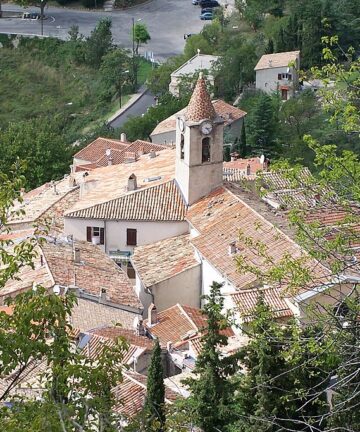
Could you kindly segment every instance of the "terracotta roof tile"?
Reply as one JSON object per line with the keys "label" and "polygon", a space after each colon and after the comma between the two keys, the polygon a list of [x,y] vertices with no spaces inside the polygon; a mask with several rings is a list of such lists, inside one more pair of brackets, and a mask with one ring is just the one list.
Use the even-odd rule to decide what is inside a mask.
{"label": "terracotta roof tile", "polygon": [[89,331],[99,327],[119,324],[125,329],[132,329],[133,327],[134,318],[139,315],[127,311],[120,308],[117,308],[82,298],[77,298],[77,304],[73,307],[70,321],[72,326],[81,330],[82,331]]}
{"label": "terracotta roof tile", "polygon": [[65,214],[67,217],[76,218],[118,220],[175,221],[181,221],[185,219],[186,207],[180,192],[174,180],[145,189],[141,189],[125,195],[119,198],[90,207]]}
{"label": "terracotta roof tile", "polygon": [[293,312],[289,308],[288,304],[282,296],[281,288],[263,288],[262,289],[244,290],[238,292],[230,295],[238,311],[243,317],[244,321],[249,321],[251,318],[252,312],[256,306],[259,297],[262,296],[266,304],[271,308],[274,313],[275,317],[288,317],[293,316]]}
{"label": "terracotta roof tile", "polygon": [[[203,256],[216,268],[238,289],[249,288],[258,284],[255,274],[249,273],[243,274],[237,271],[236,256],[240,255],[251,261],[253,265],[266,269],[270,265],[248,246],[239,240],[240,229],[248,237],[263,244],[267,247],[267,252],[275,264],[280,261],[284,254],[289,253],[292,257],[297,258],[304,256],[305,252],[293,241],[243,201],[225,188],[218,188],[190,208],[186,217],[201,235],[190,240]],[[328,273],[322,265],[314,260],[309,260],[309,265],[314,273],[318,274],[320,279]],[[228,251],[230,243],[235,241],[237,253],[229,255]]]}
{"label": "terracotta roof tile", "polygon": [[190,242],[188,234],[183,236],[174,237],[157,242],[149,245],[141,246],[136,248],[132,257],[132,261],[145,287],[149,287],[157,283],[172,277],[177,274],[192,267],[200,265],[195,257],[194,249]]}
{"label": "terracotta roof tile", "polygon": [[66,286],[75,285],[88,293],[98,297],[102,289],[106,289],[106,296],[109,301],[116,304],[138,308],[142,307],[129,280],[125,274],[99,247],[87,242],[76,241],[74,247],[79,248],[80,252],[80,264],[75,264],[73,258],[73,248],[72,244],[66,242],[46,243],[42,246],[44,256],[55,283]]}
{"label": "terracotta roof tile", "polygon": [[137,178],[137,192],[173,180],[175,176],[175,149],[167,149],[160,152],[153,159],[146,155],[141,156],[138,161],[128,164],[121,164],[99,168],[91,171],[84,177],[82,173],[78,173],[79,179],[79,183],[81,183],[81,192],[79,201],[72,207],[71,212],[82,209],[86,209],[95,205],[116,199],[134,192],[128,192],[127,188],[129,177],[134,173]]}
{"label": "terracotta roof tile", "polygon": [[169,342],[175,343],[181,341],[192,333],[197,334],[201,328],[203,328],[206,324],[206,320],[200,309],[190,307],[186,306],[184,307],[178,304],[177,304],[172,307],[158,313],[158,322],[150,327],[145,320],[144,322],[152,336],[159,338],[160,343],[164,346]]}
{"label": "terracotta roof tile", "polygon": [[206,82],[201,74],[197,82],[186,111],[185,117],[189,120],[194,122],[198,122],[205,119],[209,119],[212,120],[216,118],[216,113],[211,101],[211,99],[206,87]]}
{"label": "terracotta roof tile", "polygon": [[127,148],[130,144],[129,142],[124,142],[120,140],[111,139],[99,137],[79,151],[74,155],[74,158],[80,159],[88,162],[95,163],[104,156],[107,149],[118,150],[123,150]]}
{"label": "terracotta roof tile", "polygon": [[268,69],[279,67],[285,67],[289,65],[289,63],[296,60],[300,54],[300,51],[292,51],[288,52],[283,52],[271,54],[266,54],[261,57],[259,61],[255,67],[255,70]]}
{"label": "terracotta roof tile", "polygon": [[[143,408],[145,402],[147,377],[132,371],[123,371],[123,382],[114,388],[113,391],[118,404],[114,407],[114,411],[123,415],[127,418],[131,418],[140,412]],[[165,403],[172,403],[179,398],[179,395],[167,386],[165,386]]]}
{"label": "terracotta roof tile", "polygon": [[[247,113],[234,106],[229,104],[224,101],[220,100],[213,100],[212,103],[217,115],[221,117],[224,121],[224,125],[226,126],[231,124],[239,119],[244,117]],[[150,136],[168,132],[175,132],[176,128],[176,118],[180,116],[185,114],[187,108],[184,108],[166,119],[159,123],[152,132]]]}

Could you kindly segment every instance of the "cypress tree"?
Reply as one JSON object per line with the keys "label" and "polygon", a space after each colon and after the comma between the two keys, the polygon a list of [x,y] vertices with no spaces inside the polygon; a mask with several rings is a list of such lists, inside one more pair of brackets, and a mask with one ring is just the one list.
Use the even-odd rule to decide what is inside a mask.
{"label": "cypress tree", "polygon": [[147,420],[152,426],[152,430],[162,431],[165,421],[165,411],[164,407],[165,401],[165,387],[163,379],[163,370],[161,356],[161,348],[158,340],[156,340],[151,359],[150,367],[148,371],[147,388],[147,392],[144,409]]}
{"label": "cypress tree", "polygon": [[276,155],[275,128],[275,120],[273,103],[271,97],[265,94],[261,94],[252,112],[247,120],[248,132],[247,136],[248,142],[250,145],[253,153],[259,156],[263,154],[271,157]]}
{"label": "cypress tree", "polygon": [[224,149],[224,153],[223,157],[224,161],[226,161],[227,162],[231,160],[230,152],[231,152],[230,146],[225,146]]}
{"label": "cypress tree", "polygon": [[245,158],[248,154],[249,153],[249,149],[247,148],[246,135],[245,124],[243,124],[241,131],[239,147],[239,154],[241,158]]}
{"label": "cypress tree", "polygon": [[223,431],[227,425],[231,423],[234,413],[234,406],[235,384],[230,379],[238,369],[238,355],[234,354],[226,357],[222,356],[220,349],[228,344],[227,337],[222,331],[229,326],[229,320],[222,314],[223,304],[223,300],[220,291],[222,285],[216,282],[212,283],[210,295],[204,297],[206,302],[203,311],[207,318],[207,326],[203,331],[203,335],[201,339],[202,345],[202,350],[197,359],[194,372],[198,377],[197,379],[191,378],[183,381],[188,385],[192,395],[186,401],[194,412],[196,424],[205,432]]}
{"label": "cypress tree", "polygon": [[270,54],[274,53],[274,44],[273,39],[270,38],[268,41],[267,45],[265,49],[265,54]]}

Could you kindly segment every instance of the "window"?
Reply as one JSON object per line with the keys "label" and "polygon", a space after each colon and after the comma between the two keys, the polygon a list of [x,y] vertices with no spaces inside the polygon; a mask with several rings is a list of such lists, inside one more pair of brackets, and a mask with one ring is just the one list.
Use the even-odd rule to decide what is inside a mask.
{"label": "window", "polygon": [[278,76],[278,80],[283,80],[285,79],[290,80],[292,79],[292,75],[288,73],[279,73]]}
{"label": "window", "polygon": [[135,229],[127,229],[127,245],[130,246],[136,246],[137,244],[137,230]]}
{"label": "window", "polygon": [[180,159],[182,159],[183,161],[184,157],[184,136],[185,135],[181,134],[180,150]]}
{"label": "window", "polygon": [[98,227],[87,227],[86,233],[86,237],[88,242],[92,242],[96,244],[104,245],[105,236],[104,235],[104,228]]}
{"label": "window", "polygon": [[202,163],[206,162],[210,162],[210,138],[208,137],[202,139]]}

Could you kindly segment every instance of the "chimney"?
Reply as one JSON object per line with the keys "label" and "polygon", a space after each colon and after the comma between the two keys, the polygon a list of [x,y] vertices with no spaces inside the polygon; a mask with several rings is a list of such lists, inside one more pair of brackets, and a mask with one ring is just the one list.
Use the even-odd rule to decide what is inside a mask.
{"label": "chimney", "polygon": [[21,188],[20,191],[20,196],[23,197],[25,193],[25,188]]}
{"label": "chimney", "polygon": [[235,152],[234,152],[230,154],[231,158],[232,163],[233,162],[236,161],[239,157],[239,153]]}
{"label": "chimney", "polygon": [[140,155],[140,156],[144,154],[144,146],[140,146],[138,150],[138,155]]}
{"label": "chimney", "polygon": [[270,68],[271,66],[272,68],[272,62],[271,58],[268,62]]}
{"label": "chimney", "polygon": [[148,322],[151,326],[156,324],[158,322],[157,317],[157,311],[156,307],[153,303],[149,306],[148,311]]}
{"label": "chimney", "polygon": [[113,161],[112,153],[110,148],[106,149],[106,153],[105,151],[108,161],[108,166],[112,165]]}
{"label": "chimney", "polygon": [[99,301],[100,302],[106,302],[107,298],[106,300],[106,290],[105,288],[101,288],[100,292]]}
{"label": "chimney", "polygon": [[74,187],[78,184],[76,184],[76,180],[74,176],[72,175],[74,174],[70,174],[68,178],[69,186],[70,187]]}
{"label": "chimney", "polygon": [[124,157],[124,162],[127,163],[131,163],[136,162],[136,154],[137,153],[133,152],[127,151],[129,152],[125,152]]}
{"label": "chimney", "polygon": [[167,344],[167,351],[170,352],[172,351],[172,345],[173,345],[171,341],[168,341]]}
{"label": "chimney", "polygon": [[230,255],[230,256],[235,254],[237,250],[236,245],[236,241],[233,241],[229,243],[228,250],[228,255]]}
{"label": "chimney", "polygon": [[121,133],[120,138],[121,141],[123,142],[127,142],[127,137],[125,133]]}
{"label": "chimney", "polygon": [[131,174],[129,178],[128,179],[128,183],[127,190],[129,191],[133,191],[137,189],[137,179],[135,174]]}
{"label": "chimney", "polygon": [[80,264],[80,249],[78,248],[74,248],[74,253],[73,251],[74,257],[74,263],[76,264]]}
{"label": "chimney", "polygon": [[156,152],[153,150],[151,150],[149,154],[149,158],[152,159],[150,158],[155,158],[156,156]]}
{"label": "chimney", "polygon": [[143,324],[143,320],[139,320],[136,327],[136,335],[139,336],[144,336],[145,334],[145,329]]}
{"label": "chimney", "polygon": [[248,163],[246,169],[246,175],[250,175],[251,173],[251,168],[250,163]]}

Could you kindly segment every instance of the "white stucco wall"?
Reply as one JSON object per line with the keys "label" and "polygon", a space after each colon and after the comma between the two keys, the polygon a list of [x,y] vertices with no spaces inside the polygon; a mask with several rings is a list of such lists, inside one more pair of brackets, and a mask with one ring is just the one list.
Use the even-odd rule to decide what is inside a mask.
{"label": "white stucco wall", "polygon": [[175,145],[176,139],[176,133],[175,128],[174,130],[156,134],[152,135],[151,136],[152,143],[156,144],[165,145],[171,145],[171,144]]}
{"label": "white stucco wall", "polygon": [[153,243],[168,238],[184,234],[188,232],[188,222],[146,222],[124,221],[108,221],[93,219],[64,218],[64,231],[66,235],[73,235],[75,239],[86,241],[86,227],[88,226],[105,228],[105,245],[101,247],[107,252],[114,250],[128,251],[132,251],[135,247],[126,245],[127,229],[132,228],[137,230],[137,246]]}
{"label": "white stucco wall", "polygon": [[[256,88],[270,94],[276,91],[278,91],[281,86],[289,86],[288,97],[292,97],[294,95],[294,91],[298,86],[298,73],[295,68],[285,66],[283,67],[277,67],[259,70],[256,71]],[[278,80],[278,73],[290,73],[292,76],[292,80],[282,79],[284,80]]]}
{"label": "white stucco wall", "polygon": [[200,307],[201,285],[201,266],[198,265],[175,275],[168,279],[155,284],[149,288],[153,295],[153,297],[145,292],[143,283],[142,283],[138,274],[136,277],[136,286],[135,290],[144,306],[144,318],[146,318],[148,308],[153,300],[156,307],[159,312],[168,308],[178,303],[194,307]]}

